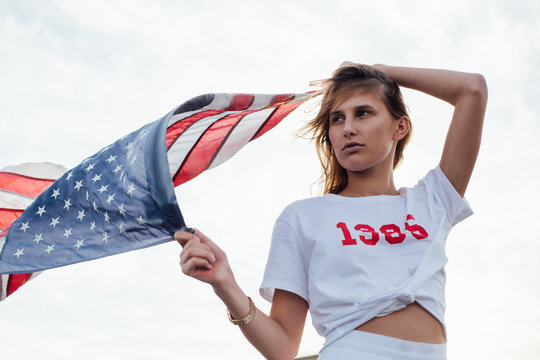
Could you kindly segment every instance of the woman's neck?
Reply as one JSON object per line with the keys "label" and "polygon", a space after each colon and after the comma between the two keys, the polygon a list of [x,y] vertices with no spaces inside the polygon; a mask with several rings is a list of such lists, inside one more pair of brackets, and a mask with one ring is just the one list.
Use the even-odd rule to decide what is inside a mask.
{"label": "woman's neck", "polygon": [[339,195],[349,197],[360,197],[382,195],[398,195],[399,193],[394,185],[393,176],[393,168],[386,169],[381,167],[371,168],[367,170],[358,172],[348,172],[348,183],[344,190],[339,193]]}

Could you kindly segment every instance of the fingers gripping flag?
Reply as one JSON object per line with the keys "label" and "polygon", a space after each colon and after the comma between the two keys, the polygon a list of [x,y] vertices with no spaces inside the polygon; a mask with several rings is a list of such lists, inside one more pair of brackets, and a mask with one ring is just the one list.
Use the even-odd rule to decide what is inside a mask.
{"label": "fingers gripping flag", "polygon": [[[151,246],[173,240],[172,234],[185,226],[174,192],[174,187],[188,181],[207,169],[217,166],[232,156],[244,145],[268,131],[311,96],[310,94],[261,95],[239,94],[206,94],[193,99],[179,106],[162,118],[143,127],[101,150],[61,176],[53,184],[50,178],[42,184],[43,189],[34,190],[35,201],[26,195],[25,201],[16,208],[0,208],[0,274],[20,274],[28,280],[35,272]],[[11,196],[17,193],[12,187],[4,187],[0,180],[0,191]],[[6,275],[2,275],[3,297],[8,295]],[[16,178],[15,174],[8,169],[0,174],[6,177]],[[21,178],[15,182],[24,188]]]}

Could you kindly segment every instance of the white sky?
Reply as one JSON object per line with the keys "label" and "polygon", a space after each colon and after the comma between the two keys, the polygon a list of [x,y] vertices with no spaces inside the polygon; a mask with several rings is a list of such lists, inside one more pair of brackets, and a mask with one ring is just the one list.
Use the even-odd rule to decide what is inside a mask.
{"label": "white sky", "polygon": [[[0,0],[0,167],[31,161],[49,161],[71,167],[121,136],[161,116],[188,98],[207,92],[241,92],[270,93],[306,91],[310,80],[327,77],[342,60],[411,66],[444,68],[483,73],[488,81],[490,96],[481,153],[467,195],[476,215],[456,227],[448,239],[447,321],[450,359],[536,359],[540,350],[540,246],[538,232],[538,157],[533,147],[539,138],[540,88],[540,3],[536,1],[338,1],[294,0],[252,1],[18,1]],[[261,358],[226,318],[225,309],[208,286],[180,274],[178,263],[179,245],[170,244],[45,272],[0,304],[0,346],[3,358],[84,359],[123,357],[172,359]],[[318,193],[311,185],[320,172],[313,146],[293,135],[310,116],[303,108],[221,166],[178,188],[177,195],[186,221],[209,235],[227,251],[238,281],[261,309],[270,308],[258,294],[274,219],[289,202]],[[437,164],[451,113],[450,106],[424,95],[405,90],[415,128],[413,139],[395,176],[398,186],[408,186]],[[323,342],[308,322],[300,352],[301,356],[317,352]]]}

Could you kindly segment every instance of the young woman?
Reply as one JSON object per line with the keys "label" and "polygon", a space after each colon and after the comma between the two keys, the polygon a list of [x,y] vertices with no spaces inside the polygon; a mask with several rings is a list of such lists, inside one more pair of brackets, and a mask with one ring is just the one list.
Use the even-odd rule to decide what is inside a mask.
{"label": "young woman", "polygon": [[[266,315],[258,310],[237,284],[223,251],[198,230],[194,234],[179,232],[174,235],[183,247],[179,262],[185,274],[210,284],[228,308],[231,321],[238,325],[247,339],[268,359],[291,359],[297,354],[308,309],[318,332],[326,339],[319,359],[446,359],[446,337],[444,324],[445,240],[452,226],[470,215],[472,211],[463,197],[473,169],[479,148],[487,97],[486,83],[481,75],[442,70],[345,63],[330,78],[322,82],[323,94],[320,112],[307,126],[314,136],[323,168],[324,196],[294,202],[283,211],[275,225],[270,253],[260,294],[272,303],[270,314]],[[415,187],[396,189],[393,179],[393,170],[402,159],[402,153],[411,133],[411,125],[398,84],[440,98],[455,107],[439,165],[425,175]]]}

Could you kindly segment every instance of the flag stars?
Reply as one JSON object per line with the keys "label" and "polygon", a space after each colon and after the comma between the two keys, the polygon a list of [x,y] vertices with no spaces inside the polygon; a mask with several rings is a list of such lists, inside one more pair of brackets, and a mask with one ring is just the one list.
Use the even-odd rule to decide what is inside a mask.
{"label": "flag stars", "polygon": [[134,143],[133,142],[129,142],[127,146],[126,147],[127,152],[130,153],[132,152],[134,147]]}
{"label": "flag stars", "polygon": [[142,215],[141,215],[136,219],[140,225],[144,225],[146,223],[144,219],[143,220]]}
{"label": "flag stars", "polygon": [[52,219],[50,224],[49,225],[53,227],[54,229],[56,225],[59,224],[59,217],[57,217]]}
{"label": "flag stars", "polygon": [[101,178],[102,174],[95,174],[93,178],[91,179],[94,183],[98,181],[101,181]]}
{"label": "flag stars", "polygon": [[35,238],[33,241],[37,244],[39,244],[39,242],[43,240],[43,236],[42,238],[43,233],[39,233],[41,234],[37,234],[36,233]]}
{"label": "flag stars", "polygon": [[121,170],[123,165],[121,164],[117,165],[116,168],[112,171],[116,174]]}
{"label": "flag stars", "polygon": [[119,211],[122,216],[123,214],[124,218],[126,214],[126,210],[124,208],[124,204],[121,204],[118,208]]}
{"label": "flag stars", "polygon": [[41,207],[38,206],[38,211],[35,213],[41,217],[45,212],[46,214],[45,206]]}
{"label": "flag stars", "polygon": [[121,224],[118,227],[118,228],[120,232],[121,233],[125,234],[126,232],[126,230],[123,223],[119,223]]}
{"label": "flag stars", "polygon": [[21,226],[20,231],[27,232],[25,231],[31,227],[28,225],[29,223],[28,221],[24,223],[24,221]]}
{"label": "flag stars", "polygon": [[101,194],[106,191],[107,191],[109,185],[102,185],[100,189],[98,189],[98,192]]}
{"label": "flag stars", "polygon": [[95,228],[96,228],[96,224],[95,221],[92,221],[90,225],[90,231],[94,232]]}
{"label": "flag stars", "polygon": [[132,184],[128,187],[127,194],[131,196],[135,190],[134,183],[130,183]]}
{"label": "flag stars", "polygon": [[68,181],[72,178],[73,174],[73,171],[71,171],[67,174],[66,179],[66,181]]}
{"label": "flag stars", "polygon": [[104,232],[103,235],[102,241],[106,243],[108,243],[109,237],[109,235],[108,234]]}
{"label": "flag stars", "polygon": [[92,204],[94,211],[98,211],[98,207],[95,201],[93,201]]}
{"label": "flag stars", "polygon": [[79,251],[80,247],[82,247],[84,244],[84,239],[80,239],[82,240],[77,240],[75,245],[73,246],[76,247]]}
{"label": "flag stars", "polygon": [[113,201],[116,194],[117,193],[110,195],[109,194],[107,199],[106,202],[109,206],[110,205],[112,201]]}
{"label": "flag stars", "polygon": [[89,171],[94,169],[94,164],[89,164],[87,168],[83,170],[85,170],[88,174]]}
{"label": "flag stars", "polygon": [[106,160],[108,164],[109,164],[114,161],[116,161],[117,156],[116,155],[112,156],[114,155],[110,155],[108,159]]}
{"label": "flag stars", "polygon": [[55,201],[59,195],[60,197],[60,188],[56,189],[53,189],[53,194],[50,196],[55,198]]}
{"label": "flag stars", "polygon": [[90,192],[86,191],[86,201],[89,201],[89,193]]}
{"label": "flag stars", "polygon": [[17,259],[22,255],[24,255],[24,248],[22,249],[17,249],[17,251],[12,255],[15,256],[17,257]]}
{"label": "flag stars", "polygon": [[66,241],[72,234],[72,228],[68,229],[65,229],[65,231],[63,235],[62,236],[66,238]]}
{"label": "flag stars", "polygon": [[85,209],[81,210],[78,213],[77,219],[79,219],[82,223],[83,218],[86,216],[84,210]]}
{"label": "flag stars", "polygon": [[[76,189],[78,191],[83,187],[82,180],[78,181],[76,181],[76,186],[75,184],[74,189]],[[87,193],[88,195],[88,192]]]}
{"label": "flag stars", "polygon": [[71,201],[69,200],[71,199],[66,199],[68,200],[64,200],[65,206],[64,204],[64,209],[67,209],[69,212],[69,209],[72,205]]}
{"label": "flag stars", "polygon": [[104,215],[104,220],[106,223],[110,223],[110,218],[107,212],[105,212]]}
{"label": "flag stars", "polygon": [[50,254],[53,250],[54,252],[54,248],[55,244],[51,245],[48,245],[46,250],[43,252],[47,252],[47,254]]}

